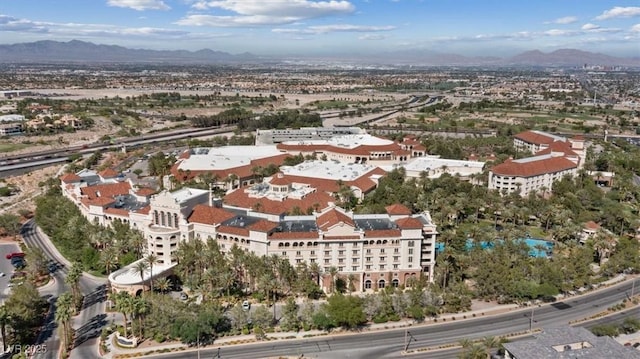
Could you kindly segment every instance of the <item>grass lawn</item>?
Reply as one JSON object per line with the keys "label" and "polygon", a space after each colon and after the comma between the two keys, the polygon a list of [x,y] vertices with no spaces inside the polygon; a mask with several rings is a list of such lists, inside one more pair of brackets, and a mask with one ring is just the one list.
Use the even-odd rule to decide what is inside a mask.
{"label": "grass lawn", "polygon": [[0,143],[0,152],[11,152],[23,149],[28,147],[31,145],[27,144],[17,143],[18,144],[6,143]]}

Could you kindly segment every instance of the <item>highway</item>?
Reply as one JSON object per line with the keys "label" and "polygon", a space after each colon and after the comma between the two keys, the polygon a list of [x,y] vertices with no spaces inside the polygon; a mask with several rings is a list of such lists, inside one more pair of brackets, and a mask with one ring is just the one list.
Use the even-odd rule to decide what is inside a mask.
{"label": "highway", "polygon": [[[104,311],[106,296],[105,280],[91,277],[84,274],[80,280],[79,286],[85,297],[82,309],[78,316],[73,318],[73,326],[76,331],[75,337],[74,348],[71,353],[71,358],[99,358],[97,351],[97,340],[103,327],[107,324],[106,315]],[[32,218],[24,224],[21,230],[21,234],[28,247],[40,247],[47,257],[64,265],[64,268],[54,273],[55,285],[43,293],[54,306],[58,296],[67,290],[64,281],[68,270],[71,264],[53,247],[51,243],[36,226]],[[57,359],[61,343],[52,311],[48,317],[36,344],[47,344],[47,352],[32,356],[36,359]]]}
{"label": "highway", "polygon": [[[238,346],[223,346],[220,350],[220,358],[260,358],[284,356],[298,356],[304,353],[304,357],[326,359],[351,358],[397,358],[404,347],[405,328],[383,331],[377,331],[311,338],[300,340],[286,340]],[[487,336],[494,336],[529,330],[531,307],[496,315],[464,320],[448,321],[444,323],[407,328],[417,341],[411,343],[410,348],[426,347],[456,342],[463,338],[478,339]],[[631,280],[616,285],[577,297],[572,297],[562,301],[533,308],[534,319],[533,328],[567,325],[572,320],[584,318],[599,312],[627,297],[632,287]],[[423,353],[409,356],[413,358],[455,358],[457,350]],[[148,357],[180,359],[197,357],[196,351],[155,355]],[[200,350],[202,358],[216,358],[218,351],[215,345],[210,349]]]}

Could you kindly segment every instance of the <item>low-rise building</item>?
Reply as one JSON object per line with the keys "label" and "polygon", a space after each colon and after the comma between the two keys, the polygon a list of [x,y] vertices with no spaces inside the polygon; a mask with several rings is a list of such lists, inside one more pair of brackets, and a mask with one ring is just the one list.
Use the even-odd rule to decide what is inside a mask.
{"label": "low-rise building", "polygon": [[[535,144],[534,149],[538,149],[534,156],[515,160],[511,158],[500,164],[493,166],[489,173],[488,187],[504,193],[511,193],[517,191],[524,197],[532,193],[548,192],[552,190],[553,183],[566,175],[575,176],[584,163],[584,140],[580,137],[576,137],[570,140],[564,141],[559,140],[546,143]],[[548,137],[535,133],[535,135],[549,139],[555,139],[552,137]]]}
{"label": "low-rise building", "polygon": [[445,173],[459,177],[463,180],[469,180],[475,175],[483,173],[485,162],[477,161],[454,160],[450,159],[443,159],[438,156],[426,156],[413,159],[406,164],[397,166],[390,168],[384,167],[388,170],[402,166],[405,170],[406,176],[412,178],[421,178],[424,174],[428,178],[438,178]]}
{"label": "low-rise building", "polygon": [[280,151],[295,155],[299,154],[319,157],[326,156],[326,160],[336,161],[344,163],[376,164],[378,166],[395,164],[405,162],[412,158],[419,157],[426,155],[426,149],[422,144],[415,140],[410,138],[405,138],[401,143],[367,134],[358,134],[356,135],[345,135],[333,137],[327,140],[307,141],[291,141],[279,143],[277,147]]}
{"label": "low-rise building", "polygon": [[363,134],[367,132],[365,130],[357,127],[304,127],[297,129],[284,129],[256,130],[256,145],[271,145],[283,142],[298,141],[328,140],[329,139],[336,136],[352,134]]}
{"label": "low-rise building", "polygon": [[556,328],[546,328],[540,333],[535,335],[534,339],[522,340],[503,344],[505,351],[505,359],[571,359],[575,358],[588,359],[619,358],[631,359],[636,358],[640,358],[640,352],[632,347],[625,347],[610,337],[606,336],[598,337],[586,329],[581,327],[575,327],[565,326]]}

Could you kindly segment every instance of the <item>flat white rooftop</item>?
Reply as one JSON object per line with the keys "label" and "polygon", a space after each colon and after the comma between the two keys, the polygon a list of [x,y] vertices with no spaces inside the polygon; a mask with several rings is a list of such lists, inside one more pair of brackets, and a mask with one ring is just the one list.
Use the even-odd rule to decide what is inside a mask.
{"label": "flat white rooftop", "polygon": [[339,147],[352,149],[362,145],[371,146],[381,146],[390,145],[394,143],[393,141],[377,137],[367,134],[351,134],[349,135],[342,135],[333,137],[327,140],[292,141],[283,142],[284,144],[293,145],[329,145]]}
{"label": "flat white rooftop", "polygon": [[189,159],[182,159],[177,168],[185,171],[189,170],[193,171],[200,170],[224,170],[248,165],[254,160],[277,156],[283,154],[274,146],[228,146],[224,147],[204,148],[196,148],[189,150],[191,153]]}
{"label": "flat white rooftop", "polygon": [[441,168],[446,166],[448,168],[454,170],[458,168],[482,169],[485,163],[477,161],[469,161],[448,159],[444,159],[433,156],[429,156],[425,157],[419,157],[403,166],[408,171],[427,171]]}
{"label": "flat white rooftop", "polygon": [[374,165],[360,164],[348,164],[331,161],[323,161],[318,160],[314,161],[306,161],[295,166],[282,166],[280,171],[287,175],[334,180],[352,181],[357,179],[376,168]]}
{"label": "flat white rooftop", "polygon": [[555,157],[551,154],[544,154],[546,155],[534,156],[520,159],[512,160],[514,161],[512,162],[524,164],[522,163],[528,163],[533,162],[546,160]]}
{"label": "flat white rooftop", "polygon": [[[149,269],[145,270],[142,275],[137,271],[135,267],[138,262],[145,260],[144,258],[136,261],[114,272],[109,275],[109,281],[118,285],[133,285],[140,284],[150,279],[151,272]],[[154,279],[164,275],[169,269],[173,268],[176,264],[165,264],[155,263],[152,270]]]}
{"label": "flat white rooftop", "polygon": [[187,201],[191,199],[208,193],[208,191],[206,190],[190,188],[182,188],[171,193],[171,195],[177,203],[182,203]]}

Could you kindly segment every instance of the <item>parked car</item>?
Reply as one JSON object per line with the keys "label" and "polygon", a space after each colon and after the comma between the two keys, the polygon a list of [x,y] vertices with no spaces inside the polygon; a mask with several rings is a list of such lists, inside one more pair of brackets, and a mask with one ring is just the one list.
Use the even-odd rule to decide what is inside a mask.
{"label": "parked car", "polygon": [[248,311],[250,309],[251,305],[249,301],[246,300],[242,302],[242,306],[243,310]]}
{"label": "parked car", "polygon": [[14,252],[6,255],[6,259],[12,260],[11,259],[19,257],[22,258],[25,256],[25,253],[19,252]]}

